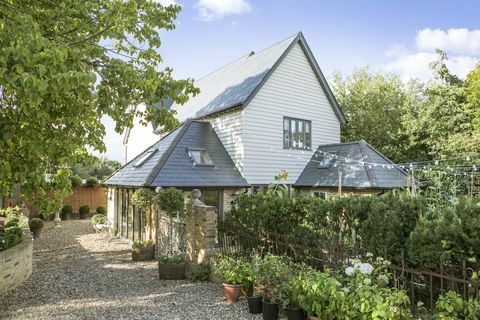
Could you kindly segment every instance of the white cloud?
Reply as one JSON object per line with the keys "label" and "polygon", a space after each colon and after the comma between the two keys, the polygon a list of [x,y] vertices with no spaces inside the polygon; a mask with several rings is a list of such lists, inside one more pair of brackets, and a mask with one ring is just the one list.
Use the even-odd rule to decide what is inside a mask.
{"label": "white cloud", "polygon": [[210,21],[217,20],[229,15],[238,14],[242,14],[247,13],[251,11],[251,7],[250,3],[246,0],[199,0],[197,5],[198,13],[198,19],[205,21]]}
{"label": "white cloud", "polygon": [[158,2],[164,6],[175,5],[177,5],[176,1],[174,0],[157,0]]}
{"label": "white cloud", "polygon": [[[431,52],[415,52],[413,53],[404,53],[396,55],[394,61],[380,66],[380,68],[388,72],[399,74],[403,81],[407,81],[411,79],[416,78],[423,80],[429,80],[433,78],[433,73],[430,67],[430,63],[438,59],[438,54]],[[447,62],[447,66],[451,72],[463,78],[472,70],[479,61],[478,59],[470,56],[461,55],[455,56],[451,55]]]}
{"label": "white cloud", "polygon": [[465,28],[449,29],[446,31],[439,29],[433,29],[427,28],[419,31],[416,37],[416,45],[419,50],[424,51],[431,51],[437,48],[446,51],[457,54],[472,55],[480,55],[480,29],[473,30],[469,30]]}
{"label": "white cloud", "polygon": [[438,59],[438,55],[435,51],[436,48],[443,50],[448,54],[447,66],[451,72],[463,78],[472,70],[479,61],[480,49],[480,30],[469,31],[468,29],[450,29],[447,31],[426,28],[419,31],[415,38],[416,50],[410,52],[404,45],[395,45],[384,54],[393,61],[379,66],[382,70],[398,74],[405,81],[415,78],[423,80],[428,80],[432,79],[434,75],[430,67],[430,63]]}

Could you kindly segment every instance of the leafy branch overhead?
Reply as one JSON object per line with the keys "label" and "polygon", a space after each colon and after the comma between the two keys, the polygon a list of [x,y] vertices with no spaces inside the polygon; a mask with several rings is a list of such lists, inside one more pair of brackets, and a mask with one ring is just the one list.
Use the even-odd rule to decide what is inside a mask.
{"label": "leafy branch overhead", "polygon": [[[164,104],[169,99],[181,104],[198,92],[191,79],[175,80],[172,76],[172,69],[164,66],[162,58],[158,51],[161,46],[161,30],[171,30],[175,28],[174,22],[180,10],[179,6],[163,6],[157,1],[125,0],[46,1],[34,0],[1,0],[0,5],[0,125],[2,129],[0,135],[0,192],[9,193],[15,183],[22,183],[22,193],[32,193],[46,188],[44,173],[54,173],[68,163],[81,162],[91,149],[105,151],[103,140],[106,130],[100,120],[105,116],[111,117],[116,123],[116,131],[121,132],[132,125],[134,113],[150,121],[154,121],[169,130],[177,124],[172,110],[152,107],[154,103]],[[139,104],[146,104],[144,113],[131,107]]]}

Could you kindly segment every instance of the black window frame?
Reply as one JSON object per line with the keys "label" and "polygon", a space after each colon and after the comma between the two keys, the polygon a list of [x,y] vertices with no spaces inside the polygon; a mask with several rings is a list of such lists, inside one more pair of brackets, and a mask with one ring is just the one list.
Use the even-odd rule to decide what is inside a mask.
{"label": "black window frame", "polygon": [[[312,121],[310,120],[296,118],[284,116],[283,119],[283,148],[286,149],[308,150],[312,150]],[[297,125],[293,132],[293,126],[296,122],[300,124],[302,128],[303,134],[303,147],[294,146],[293,134],[298,135],[299,129],[298,131]],[[289,124],[288,127],[288,144],[286,137],[286,126],[285,126],[287,119]],[[309,128],[309,135],[307,140],[307,123]],[[301,142],[298,140],[297,145]]]}

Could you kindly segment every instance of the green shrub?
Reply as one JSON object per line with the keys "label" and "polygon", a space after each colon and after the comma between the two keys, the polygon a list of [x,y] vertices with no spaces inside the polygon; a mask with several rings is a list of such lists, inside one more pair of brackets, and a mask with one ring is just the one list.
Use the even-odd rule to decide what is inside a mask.
{"label": "green shrub", "polygon": [[143,241],[137,240],[133,242],[132,247],[133,248],[143,248],[150,247],[154,246],[154,244],[153,240],[147,240]]}
{"label": "green shrub", "polygon": [[214,266],[215,271],[219,273],[225,283],[235,285],[241,284],[243,285],[250,281],[253,273],[251,266],[245,259],[232,257],[224,254],[217,254],[211,261],[213,268]]}
{"label": "green shrub", "polygon": [[70,205],[64,205],[62,208],[62,213],[67,214],[72,214],[73,212],[73,207]]}
{"label": "green shrub", "polygon": [[168,189],[161,190],[156,197],[155,200],[159,208],[165,212],[168,216],[172,217],[176,217],[179,211],[183,208],[184,204],[184,196],[182,191],[178,189],[174,188],[166,188]]}
{"label": "green shrub", "polygon": [[106,215],[107,211],[105,207],[103,206],[98,206],[96,209],[96,213],[99,214]]}
{"label": "green shrub", "polygon": [[91,176],[86,179],[86,186],[91,187],[93,188],[98,186],[100,184],[98,179],[96,177],[92,176]]}
{"label": "green shrub", "polygon": [[159,261],[160,263],[169,264],[176,264],[181,263],[185,261],[185,255],[182,253],[176,253],[178,254],[167,255],[163,255],[159,257]]}
{"label": "green shrub", "polygon": [[44,221],[38,218],[34,218],[29,220],[29,227],[32,228],[43,228],[44,226]]}
{"label": "green shrub", "polygon": [[91,220],[92,224],[96,225],[97,224],[104,224],[105,222],[105,215],[101,214],[96,214],[92,216]]}
{"label": "green shrub", "polygon": [[72,187],[74,188],[82,185],[82,181],[83,182],[81,177],[77,175],[74,175],[70,176],[70,179]]}
{"label": "green shrub", "polygon": [[480,301],[475,299],[465,300],[458,294],[452,291],[448,291],[440,296],[437,301],[436,304],[437,313],[435,315],[435,319],[450,320],[462,319],[471,320],[476,320],[480,319]]}
{"label": "green shrub", "polygon": [[87,205],[82,205],[79,209],[79,213],[82,214],[86,214],[90,213],[90,207]]}
{"label": "green shrub", "polygon": [[154,191],[148,188],[140,188],[136,190],[135,191],[132,196],[132,200],[133,204],[142,208],[148,208],[153,204],[153,200],[155,196],[156,195]]}
{"label": "green shrub", "polygon": [[211,264],[205,263],[201,263],[203,264],[193,265],[187,270],[186,274],[186,278],[191,281],[207,281],[209,278],[211,270],[210,265]]}

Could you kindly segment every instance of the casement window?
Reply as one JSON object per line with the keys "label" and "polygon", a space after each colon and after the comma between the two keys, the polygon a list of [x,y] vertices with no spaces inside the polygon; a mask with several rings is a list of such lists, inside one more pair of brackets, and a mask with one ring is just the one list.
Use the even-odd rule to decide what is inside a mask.
{"label": "casement window", "polygon": [[325,192],[313,192],[313,196],[318,198],[326,200],[328,197],[327,193]]}
{"label": "casement window", "polygon": [[311,141],[311,121],[307,120],[296,119],[287,117],[283,117],[283,134],[284,132],[283,142],[284,148],[299,149],[311,149],[312,142]]}
{"label": "casement window", "polygon": [[188,148],[188,153],[192,161],[195,166],[214,166],[214,165],[209,155],[205,149],[194,149]]}

